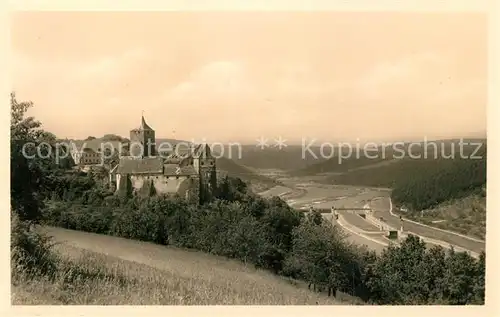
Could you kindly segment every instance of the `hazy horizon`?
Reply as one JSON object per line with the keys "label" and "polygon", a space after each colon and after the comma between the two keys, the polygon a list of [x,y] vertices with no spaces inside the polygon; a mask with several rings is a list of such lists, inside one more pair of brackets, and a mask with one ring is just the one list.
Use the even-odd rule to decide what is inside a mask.
{"label": "hazy horizon", "polygon": [[190,12],[17,12],[12,15],[11,26],[13,88],[19,100],[32,100],[35,105],[32,114],[43,123],[44,128],[61,138],[80,139],[114,133],[128,138],[129,130],[138,127],[143,110],[147,123],[156,130],[157,138],[188,140],[205,138],[209,142],[238,142],[253,144],[258,137],[272,139],[280,137],[299,145],[302,138],[355,143],[357,139],[368,142],[476,137],[486,137],[487,71],[487,15],[477,13],[376,13],[372,12],[260,13],[240,12],[212,13]]}

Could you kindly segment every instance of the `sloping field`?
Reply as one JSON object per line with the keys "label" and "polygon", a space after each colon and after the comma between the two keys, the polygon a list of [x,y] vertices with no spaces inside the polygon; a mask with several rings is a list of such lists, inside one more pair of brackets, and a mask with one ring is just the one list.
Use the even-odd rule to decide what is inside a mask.
{"label": "sloping field", "polygon": [[[282,305],[321,304],[334,305],[338,303],[335,299],[292,285],[288,280],[264,271],[247,266],[240,262],[199,252],[190,251],[143,242],[108,236],[50,227],[43,229],[55,238],[55,241],[62,243],[58,247],[61,252],[73,257],[80,254],[80,250],[86,250],[104,255],[112,268],[116,261],[122,261],[122,267],[128,275],[141,276],[148,276],[151,283],[161,281],[165,294],[149,294],[150,298],[141,298],[149,303],[141,304],[198,304],[224,304],[241,305],[264,304]],[[18,290],[19,297],[29,291],[25,288]],[[146,289],[138,289],[134,292],[146,292]],[[165,298],[160,303],[158,298]],[[30,292],[37,291],[31,287]]]}

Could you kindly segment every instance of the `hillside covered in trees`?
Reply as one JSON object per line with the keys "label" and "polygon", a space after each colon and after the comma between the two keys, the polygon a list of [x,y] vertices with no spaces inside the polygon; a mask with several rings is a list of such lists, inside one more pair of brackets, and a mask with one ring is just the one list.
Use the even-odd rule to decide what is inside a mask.
{"label": "hillside covered in trees", "polygon": [[447,159],[429,160],[423,161],[420,165],[413,168],[407,167],[409,175],[405,177],[400,176],[394,186],[392,193],[392,197],[395,202],[404,205],[411,210],[421,210],[436,206],[440,203],[453,199],[464,197],[473,193],[483,193],[482,189],[486,184],[486,148],[484,147],[476,154],[482,157],[474,160],[469,158],[451,160]]}

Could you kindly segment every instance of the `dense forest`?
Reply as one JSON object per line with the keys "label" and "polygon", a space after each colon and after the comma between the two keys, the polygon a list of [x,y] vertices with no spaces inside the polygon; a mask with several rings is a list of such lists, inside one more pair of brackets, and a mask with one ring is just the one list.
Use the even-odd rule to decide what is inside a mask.
{"label": "dense forest", "polygon": [[[214,199],[202,205],[175,197],[160,196],[140,197],[125,193],[114,195],[102,180],[103,175],[69,172],[67,167],[56,163],[56,153],[61,150],[54,143],[56,137],[42,130],[40,123],[25,114],[32,104],[27,102],[18,102],[12,93],[11,99],[11,217],[14,221],[11,227],[11,262],[14,276],[21,271],[34,275],[47,274],[58,267],[51,260],[51,249],[47,238],[35,230],[36,226],[48,225],[111,235],[192,249],[236,259],[287,277],[308,282],[313,289],[327,290],[335,295],[337,290],[348,293],[374,304],[484,304],[485,276],[485,253],[477,260],[469,255],[438,247],[426,249],[425,244],[416,237],[410,236],[398,247],[391,246],[379,256],[361,247],[348,243],[342,231],[316,213],[306,215],[291,208],[279,198],[265,199],[249,191],[247,183],[237,178],[221,177]],[[22,153],[34,154],[42,141],[52,145],[47,149],[49,155],[28,157]]]}
{"label": "dense forest", "polygon": [[421,165],[412,172],[411,175],[405,178],[401,178],[396,182],[392,192],[392,198],[396,203],[407,206],[411,210],[421,210],[433,207],[445,201],[463,197],[475,193],[483,193],[483,188],[486,184],[486,146],[476,154],[482,157],[479,159],[472,159],[438,160],[428,161]]}

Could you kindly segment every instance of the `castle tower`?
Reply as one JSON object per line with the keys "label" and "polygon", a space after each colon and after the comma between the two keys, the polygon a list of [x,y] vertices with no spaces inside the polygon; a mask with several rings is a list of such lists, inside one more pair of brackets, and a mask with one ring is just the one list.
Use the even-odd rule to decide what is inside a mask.
{"label": "castle tower", "polygon": [[193,155],[194,162],[194,166],[197,171],[199,175],[200,185],[200,202],[205,202],[211,200],[212,197],[217,186],[216,162],[215,157],[212,156],[210,148],[207,144],[199,144],[195,149]]}
{"label": "castle tower", "polygon": [[130,156],[141,157],[141,158],[154,156],[156,155],[155,138],[155,132],[146,122],[143,115],[141,118],[141,124],[139,128],[130,131]]}

